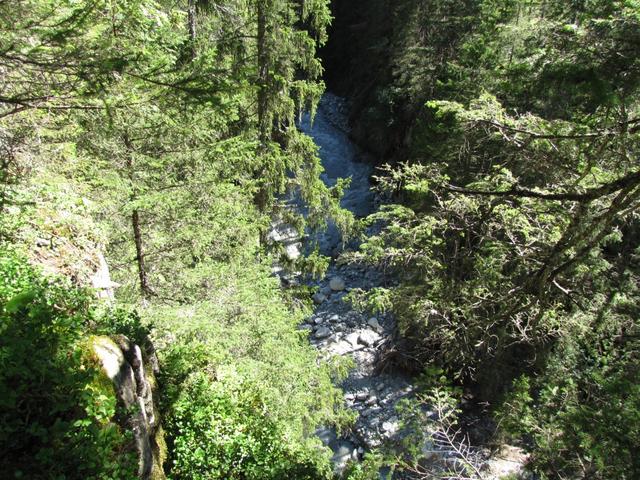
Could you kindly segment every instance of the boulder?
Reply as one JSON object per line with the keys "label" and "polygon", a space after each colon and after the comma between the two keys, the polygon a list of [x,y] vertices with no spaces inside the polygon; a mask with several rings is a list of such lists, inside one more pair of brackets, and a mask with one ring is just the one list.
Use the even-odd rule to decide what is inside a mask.
{"label": "boulder", "polygon": [[90,343],[92,352],[100,362],[104,373],[113,383],[119,403],[125,415],[121,422],[121,427],[132,432],[138,456],[138,477],[144,480],[165,478],[162,468],[165,447],[154,403],[153,388],[157,362],[153,347],[146,348],[144,354],[142,349],[124,336],[120,335],[113,338],[106,336],[92,336]]}
{"label": "boulder", "polygon": [[322,304],[328,298],[323,293],[317,292],[313,294],[312,299],[315,304]]}
{"label": "boulder", "polygon": [[295,261],[301,256],[301,252],[302,244],[298,242],[287,244],[285,246],[285,254],[286,258],[290,261]]}
{"label": "boulder", "polygon": [[346,341],[350,343],[354,348],[357,347],[361,347],[358,341],[359,334],[357,332],[353,332],[346,336]]}
{"label": "boulder", "polygon": [[334,355],[344,355],[352,351],[353,347],[349,342],[342,340],[338,342],[331,345],[328,350]]}
{"label": "boulder", "polygon": [[110,300],[114,300],[114,289],[121,285],[111,280],[109,268],[103,253],[98,253],[98,269],[91,278],[91,282],[94,289],[96,289],[98,297]]}
{"label": "boulder", "polygon": [[343,278],[338,276],[334,276],[330,281],[329,285],[332,291],[340,291],[344,290],[346,286]]}
{"label": "boulder", "polygon": [[383,329],[382,328],[377,318],[375,317],[373,317],[368,320],[367,324],[371,327],[378,332],[379,332]]}
{"label": "boulder", "polygon": [[385,435],[390,437],[396,434],[399,430],[399,421],[397,417],[393,417],[389,419],[389,420],[382,423],[382,430],[384,431]]}
{"label": "boulder", "polygon": [[380,335],[375,332],[371,330],[365,330],[359,334],[358,343],[368,347],[372,346],[380,339]]}
{"label": "boulder", "polygon": [[326,338],[330,336],[332,332],[329,328],[324,326],[320,326],[316,331],[314,336],[318,339],[322,339]]}
{"label": "boulder", "polygon": [[359,401],[363,401],[367,399],[369,395],[367,391],[361,391],[356,394],[356,399]]}

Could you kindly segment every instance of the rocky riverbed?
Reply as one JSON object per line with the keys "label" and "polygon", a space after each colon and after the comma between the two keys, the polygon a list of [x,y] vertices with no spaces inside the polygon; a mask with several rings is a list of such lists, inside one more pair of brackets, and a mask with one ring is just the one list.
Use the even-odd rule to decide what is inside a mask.
{"label": "rocky riverbed", "polygon": [[314,301],[317,305],[315,312],[302,327],[310,330],[311,343],[328,356],[338,355],[351,357],[354,365],[343,385],[346,405],[357,412],[358,416],[352,433],[344,439],[338,439],[329,432],[321,432],[321,437],[334,449],[334,460],[339,468],[350,458],[360,458],[365,449],[375,448],[390,440],[399,433],[399,421],[395,408],[398,401],[413,393],[414,388],[408,376],[397,373],[378,372],[378,358],[385,344],[390,341],[394,330],[393,319],[388,315],[369,316],[351,309],[348,302],[343,301],[345,295],[353,288],[369,289],[380,284],[383,276],[376,272],[351,266],[334,266],[330,268],[327,278],[318,284],[319,290],[314,296]]}
{"label": "rocky riverbed", "polygon": [[[312,296],[316,307],[313,314],[301,328],[309,330],[311,343],[326,356],[349,356],[353,361],[353,367],[343,385],[346,405],[357,413],[357,419],[351,434],[339,439],[332,429],[323,429],[317,433],[334,452],[333,460],[337,469],[341,469],[349,459],[360,459],[365,451],[378,447],[399,434],[399,420],[395,408],[398,401],[412,394],[414,389],[409,377],[398,372],[388,373],[380,372],[378,366],[379,357],[385,345],[389,343],[395,329],[393,318],[388,315],[372,316],[355,311],[343,298],[354,288],[369,290],[385,283],[384,275],[369,267],[353,265],[339,265],[333,261],[324,280],[314,283],[318,291]],[[346,116],[347,107],[343,99],[327,93],[322,100],[312,126],[308,117],[301,123],[301,129],[310,135],[320,147],[319,153],[325,170],[323,180],[332,186],[338,178],[351,177],[351,183],[343,198],[342,205],[360,218],[374,211],[374,197],[369,180],[372,170],[369,164],[365,163],[366,155],[351,142],[348,136]],[[339,233],[331,228],[320,240],[321,252],[335,257],[341,248]]]}
{"label": "rocky riverbed", "polygon": [[[390,281],[380,272],[368,266],[341,264],[333,260],[324,279],[311,284],[318,289],[313,296],[314,312],[300,328],[308,330],[311,343],[326,356],[349,356],[354,365],[342,386],[345,397],[345,404],[357,414],[356,422],[350,433],[340,437],[330,428],[321,429],[316,434],[332,449],[335,468],[340,472],[348,461],[361,459],[366,451],[394,442],[402,435],[396,407],[400,400],[414,395],[416,389],[410,376],[399,371],[387,372],[380,369],[380,357],[393,340],[395,325],[392,315],[370,315],[354,310],[344,298],[354,288],[366,290],[385,285]],[[372,170],[366,159],[366,155],[351,142],[348,135],[347,106],[344,100],[331,94],[324,95],[313,123],[307,115],[299,127],[313,138],[318,146],[324,169],[323,180],[329,185],[334,185],[338,178],[351,177],[351,184],[344,194],[342,205],[360,218],[374,211],[375,200],[369,180]],[[483,479],[496,479],[521,469],[523,461],[519,451],[509,450],[511,455],[490,457],[488,452],[478,452],[478,458],[482,458]],[[335,258],[343,248],[339,233],[333,226],[319,240],[322,253]],[[456,455],[441,451],[436,456],[441,461]],[[300,246],[295,238],[289,238],[287,245]],[[283,239],[287,235],[274,229]],[[292,257],[298,256],[297,250]]]}

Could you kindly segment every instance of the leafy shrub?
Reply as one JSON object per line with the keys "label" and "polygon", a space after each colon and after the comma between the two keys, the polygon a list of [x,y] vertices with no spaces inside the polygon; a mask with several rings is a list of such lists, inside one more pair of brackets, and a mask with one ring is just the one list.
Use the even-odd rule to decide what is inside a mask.
{"label": "leafy shrub", "polygon": [[110,381],[101,372],[96,360],[86,355],[82,348],[87,330],[94,321],[94,309],[89,292],[73,288],[61,280],[44,279],[22,259],[8,252],[2,252],[0,263],[0,447],[3,452],[0,469],[7,478],[83,478],[87,479],[110,478],[135,478],[135,459],[129,447],[130,438],[111,422],[117,408],[115,394]]}
{"label": "leafy shrub", "polygon": [[212,382],[205,373],[196,373],[186,381],[167,421],[167,429],[173,440],[173,463],[170,475],[177,479],[253,479],[258,480],[292,478],[303,480],[329,478],[329,470],[319,451],[306,448],[302,445],[290,446],[283,437],[283,433],[277,423],[265,413],[264,401],[260,398],[254,386],[226,381]]}
{"label": "leafy shrub", "polygon": [[271,277],[268,264],[245,263],[241,265],[219,266],[207,279],[211,293],[208,301],[173,307],[157,307],[148,312],[154,316],[154,342],[158,348],[162,369],[159,379],[162,391],[161,410],[165,420],[171,459],[169,473],[174,478],[325,478],[329,469],[328,454],[313,433],[319,425],[346,425],[351,417],[342,408],[342,393],[332,384],[345,373],[344,365],[321,361],[303,331],[297,330],[304,312],[285,303],[277,281]]}

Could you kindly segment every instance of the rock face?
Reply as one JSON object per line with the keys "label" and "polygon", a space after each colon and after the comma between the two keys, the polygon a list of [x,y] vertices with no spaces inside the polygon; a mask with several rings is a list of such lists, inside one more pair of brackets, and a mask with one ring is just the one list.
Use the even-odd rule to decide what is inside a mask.
{"label": "rock face", "polygon": [[323,303],[327,298],[324,294],[320,292],[317,292],[313,294],[312,299],[314,303],[318,305]]}
{"label": "rock face", "polygon": [[120,335],[114,337],[100,336],[92,337],[91,345],[93,352],[100,362],[104,372],[113,383],[121,409],[125,414],[123,419],[119,421],[122,427],[132,431],[139,462],[138,478],[158,480],[165,478],[162,467],[165,448],[153,395],[158,363],[151,343],[146,346],[145,351],[124,336]]}
{"label": "rock face", "polygon": [[103,253],[98,253],[97,257],[98,259],[98,267],[91,279],[92,286],[97,290],[98,297],[110,300],[114,300],[114,289],[120,286],[119,284],[111,280],[109,268]]}

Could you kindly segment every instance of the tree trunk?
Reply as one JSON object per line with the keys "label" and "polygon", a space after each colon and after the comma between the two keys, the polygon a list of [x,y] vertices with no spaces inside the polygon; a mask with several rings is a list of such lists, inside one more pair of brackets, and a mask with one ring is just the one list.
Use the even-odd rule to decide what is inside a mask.
{"label": "tree trunk", "polygon": [[[148,280],[145,264],[145,256],[140,225],[140,217],[138,208],[134,208],[131,215],[131,221],[133,232],[139,278],[141,293],[144,299],[152,293]],[[125,132],[123,139],[127,152],[126,160],[127,172],[131,184],[132,192],[129,199],[133,202],[136,198],[135,187],[135,178],[132,158],[133,146],[128,135]]]}
{"label": "tree trunk", "polygon": [[[261,163],[266,162],[266,155],[271,137],[271,124],[269,110],[270,60],[268,41],[268,11],[271,1],[269,0],[257,0],[257,39],[258,85],[257,101],[258,117],[258,128],[259,142],[258,153]],[[260,212],[264,212],[267,207],[269,199],[269,195],[265,181],[266,165],[261,164],[255,174],[255,178],[260,184],[257,192],[254,197],[254,202]]]}
{"label": "tree trunk", "polygon": [[136,252],[136,258],[138,269],[140,286],[143,297],[148,297],[151,292],[146,271],[145,261],[145,257],[140,226],[139,209],[134,209],[131,216],[131,219],[134,237]]}
{"label": "tree trunk", "polygon": [[195,44],[196,38],[196,0],[188,0],[188,26],[190,42],[191,54],[192,59],[196,57],[196,48]]}
{"label": "tree trunk", "polygon": [[269,65],[270,62],[267,33],[267,12],[269,0],[258,0],[257,5],[257,50],[258,72],[258,119],[260,147],[264,151],[270,139],[271,127],[268,117],[269,97],[268,99],[270,78]]}

